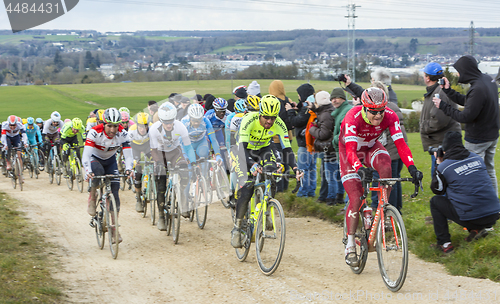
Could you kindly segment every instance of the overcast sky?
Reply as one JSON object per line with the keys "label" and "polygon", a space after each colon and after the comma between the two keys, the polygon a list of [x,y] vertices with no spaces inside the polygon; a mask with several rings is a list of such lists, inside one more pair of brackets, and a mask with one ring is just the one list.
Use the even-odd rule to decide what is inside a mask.
{"label": "overcast sky", "polygon": [[[61,17],[37,27],[39,29],[64,29],[112,31],[161,30],[273,30],[312,29],[331,29],[338,30],[347,29],[347,8],[348,0],[187,0],[81,0],[75,8]],[[478,1],[458,0],[354,0],[349,2],[361,7],[356,8],[356,29],[363,29],[447,27],[468,27],[473,20],[476,27],[500,27],[500,0],[484,0]],[[0,29],[11,29],[6,11],[0,11]]]}

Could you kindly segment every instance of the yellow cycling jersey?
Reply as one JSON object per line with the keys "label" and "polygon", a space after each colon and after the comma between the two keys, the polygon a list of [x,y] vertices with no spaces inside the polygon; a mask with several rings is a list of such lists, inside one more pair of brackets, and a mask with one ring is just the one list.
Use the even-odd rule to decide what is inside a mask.
{"label": "yellow cycling jersey", "polygon": [[259,121],[259,112],[253,112],[245,115],[240,123],[239,136],[239,143],[248,142],[248,149],[257,150],[269,146],[273,137],[275,136],[279,136],[282,148],[289,148],[291,147],[289,139],[287,127],[280,117],[277,118],[271,128],[265,129],[262,127]]}
{"label": "yellow cycling jersey", "polygon": [[[130,126],[128,132],[129,139],[135,144],[140,145],[142,145],[148,142],[149,140],[149,132],[148,132],[144,135],[140,135],[137,129],[137,124],[133,124],[135,125]],[[149,128],[152,124],[153,123],[149,123]]]}

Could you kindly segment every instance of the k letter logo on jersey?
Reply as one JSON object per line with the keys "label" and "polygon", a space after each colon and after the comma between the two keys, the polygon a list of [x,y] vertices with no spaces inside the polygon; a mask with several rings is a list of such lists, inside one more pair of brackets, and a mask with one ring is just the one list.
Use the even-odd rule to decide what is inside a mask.
{"label": "k letter logo on jersey", "polygon": [[19,32],[45,23],[53,20],[63,15],[71,10],[78,4],[79,0],[4,0],[5,7],[7,12],[13,33]]}
{"label": "k letter logo on jersey", "polygon": [[355,133],[356,126],[354,125],[349,126],[346,122],[346,134],[350,133],[348,132]]}

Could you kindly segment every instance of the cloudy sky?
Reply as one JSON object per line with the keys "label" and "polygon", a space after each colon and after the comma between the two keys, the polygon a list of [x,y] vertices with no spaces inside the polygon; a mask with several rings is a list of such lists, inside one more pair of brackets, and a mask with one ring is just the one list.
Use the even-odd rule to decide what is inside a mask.
{"label": "cloudy sky", "polygon": [[[111,31],[162,30],[280,30],[303,29],[347,29],[347,4],[353,2],[356,6],[356,29],[446,27],[468,27],[472,20],[476,27],[500,27],[500,0],[482,0],[477,2],[468,0],[351,0],[279,0],[145,0],[80,0],[75,8],[61,17],[36,27],[40,29],[65,29]],[[0,29],[11,29],[6,11],[1,11],[0,16]]]}

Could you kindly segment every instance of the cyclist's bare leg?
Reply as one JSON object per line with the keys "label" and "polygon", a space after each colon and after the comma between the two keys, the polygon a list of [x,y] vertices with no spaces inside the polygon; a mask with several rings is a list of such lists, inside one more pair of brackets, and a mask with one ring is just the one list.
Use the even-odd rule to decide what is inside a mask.
{"label": "cyclist's bare leg", "polygon": [[93,185],[90,188],[88,202],[88,206],[87,211],[90,216],[95,216],[96,212],[96,199],[97,201],[96,193],[97,187]]}

